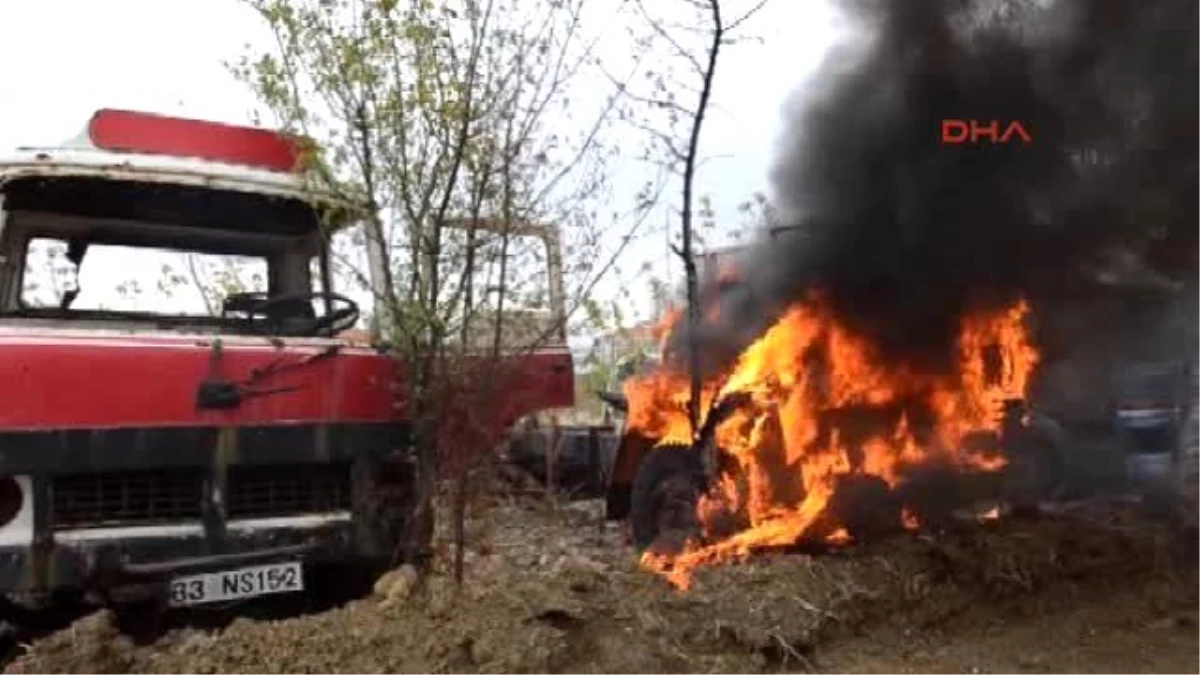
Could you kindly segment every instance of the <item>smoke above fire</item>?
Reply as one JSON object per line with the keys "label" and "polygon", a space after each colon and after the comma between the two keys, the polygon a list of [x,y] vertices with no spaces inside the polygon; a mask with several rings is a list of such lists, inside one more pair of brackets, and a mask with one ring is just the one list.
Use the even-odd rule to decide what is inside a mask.
{"label": "smoke above fire", "polygon": [[[726,284],[696,336],[708,373],[721,370],[810,290],[819,288],[828,307],[844,326],[869,340],[884,358],[930,368],[952,368],[959,321],[970,312],[1000,309],[1025,297],[1042,317],[1106,291],[1094,280],[1117,261],[1158,281],[1195,284],[1198,221],[1197,6],[1194,0],[1115,2],[1108,0],[852,0],[839,3],[856,30],[856,39],[834,51],[812,84],[797,94],[785,112],[785,130],[772,176],[773,198],[783,229],[767,234],[743,256],[734,281]],[[946,119],[1019,122],[1031,142],[943,144],[940,125]],[[687,330],[672,330],[669,353],[681,354]]]}

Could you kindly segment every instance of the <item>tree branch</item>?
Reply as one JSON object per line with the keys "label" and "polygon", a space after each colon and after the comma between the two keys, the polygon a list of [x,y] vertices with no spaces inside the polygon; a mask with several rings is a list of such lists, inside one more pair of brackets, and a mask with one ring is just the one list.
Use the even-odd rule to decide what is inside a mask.
{"label": "tree branch", "polygon": [[[688,407],[689,421],[693,436],[700,430],[700,410],[702,387],[699,347],[697,343],[701,309],[699,305],[697,272],[693,249],[692,201],[696,166],[702,128],[712,91],[720,48],[724,34],[719,0],[708,0],[712,23],[712,38],[709,46],[707,64],[703,72],[703,86],[694,117],[688,146],[684,177],[682,213],[682,254],[684,258],[687,289],[688,365],[690,376],[690,387]],[[711,469],[711,460],[707,467]]]}

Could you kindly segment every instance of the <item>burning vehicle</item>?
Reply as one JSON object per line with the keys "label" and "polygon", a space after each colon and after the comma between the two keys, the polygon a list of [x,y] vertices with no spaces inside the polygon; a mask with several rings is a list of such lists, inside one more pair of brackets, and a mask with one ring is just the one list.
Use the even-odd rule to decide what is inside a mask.
{"label": "burning vehicle", "polygon": [[[778,225],[732,259],[698,292],[699,320],[693,326],[679,314],[664,322],[662,365],[628,380],[620,404],[628,411],[608,493],[609,518],[628,519],[644,563],[684,587],[697,564],[744,557],[757,549],[837,546],[894,531],[935,529],[953,519],[986,519],[1057,496],[1062,486],[1068,434],[1032,404],[1029,393],[1048,352],[1057,361],[1106,325],[1136,321],[1101,279],[1122,260],[1194,288],[1196,273],[1196,32],[1178,30],[1164,43],[1163,30],[1197,20],[1195,3],[1161,0],[1136,10],[1094,0],[1028,3],[985,0],[881,3],[840,2],[857,33],[832,54],[820,76],[784,109],[784,130],[770,179]],[[945,119],[1019,120],[1032,136],[1031,143],[982,146],[938,143],[937,131]],[[691,413],[696,388],[699,416]]]}
{"label": "burning vehicle", "polygon": [[956,341],[958,363],[951,373],[923,373],[879,361],[869,342],[847,330],[816,296],[791,308],[720,373],[703,381],[701,427],[693,436],[686,409],[691,385],[687,373],[671,367],[670,333],[664,365],[627,379],[620,404],[627,416],[609,494],[609,518],[629,518],[635,544],[645,552],[643,560],[685,586],[688,570],[705,562],[745,556],[754,550],[812,545],[827,546],[940,523],[966,508],[982,519],[995,515],[1002,500],[1015,505],[1045,497],[1053,488],[1054,467],[1064,442],[1047,419],[1034,424],[1023,399],[1038,358],[1027,328],[1028,303],[965,317]]}
{"label": "burning vehicle", "polygon": [[[76,143],[58,148],[21,150],[0,161],[0,379],[6,392],[0,412],[0,585],[9,609],[45,607],[61,596],[85,596],[103,602],[149,600],[175,606],[209,605],[262,595],[307,591],[316,571],[377,571],[415,555],[412,519],[414,469],[401,384],[405,367],[383,349],[338,338],[361,317],[358,302],[332,290],[330,239],[333,230],[355,225],[355,208],[313,190],[303,174],[299,140],[277,132],[116,110],[101,110]],[[133,267],[153,252],[236,258],[256,269],[253,288],[225,293],[215,313],[189,311],[181,299],[149,309],[110,306],[117,281],[90,262]],[[570,353],[554,339],[548,346],[518,357],[508,401],[495,410],[498,426],[543,408],[570,405],[573,395]],[[36,252],[57,247],[76,281],[49,302],[35,294]]]}

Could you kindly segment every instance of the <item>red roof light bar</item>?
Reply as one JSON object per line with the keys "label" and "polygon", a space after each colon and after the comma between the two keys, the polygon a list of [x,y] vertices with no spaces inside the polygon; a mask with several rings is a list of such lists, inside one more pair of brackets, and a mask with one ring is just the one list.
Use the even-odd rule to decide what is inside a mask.
{"label": "red roof light bar", "polygon": [[144,154],[189,157],[280,172],[294,172],[300,170],[301,156],[299,139],[274,131],[250,127],[241,127],[206,121],[170,117],[140,112],[106,109],[95,112],[88,125],[88,137],[93,145],[104,150]]}

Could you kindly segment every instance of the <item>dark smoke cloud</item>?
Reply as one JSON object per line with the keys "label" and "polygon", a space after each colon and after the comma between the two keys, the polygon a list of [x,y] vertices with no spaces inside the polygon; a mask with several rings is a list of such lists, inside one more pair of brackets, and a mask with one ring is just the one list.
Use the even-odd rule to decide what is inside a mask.
{"label": "dark smoke cloud", "polygon": [[[877,343],[886,358],[946,366],[960,317],[968,310],[1008,303],[1022,295],[1032,300],[1039,316],[1052,316],[1058,308],[1094,301],[1110,291],[1095,283],[1096,272],[1118,259],[1163,283],[1196,284],[1199,217],[1197,206],[1198,81],[1197,0],[991,0],[860,0],[840,3],[859,30],[859,40],[833,52],[818,78],[785,110],[786,129],[772,177],[774,200],[784,222],[799,227],[760,242],[743,260],[741,281],[721,293],[716,321],[707,321],[697,336],[709,368],[723,364],[778,317],[784,307],[819,287],[840,317]],[[1018,120],[1032,136],[1031,144],[952,146],[939,142],[943,119]],[[687,333],[675,331],[677,350]]]}

